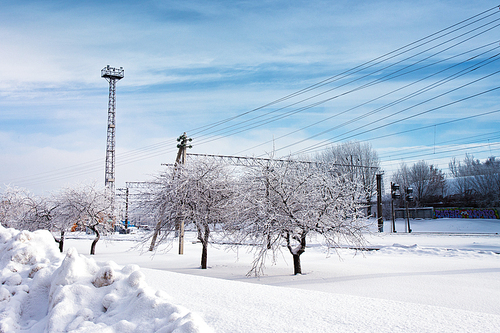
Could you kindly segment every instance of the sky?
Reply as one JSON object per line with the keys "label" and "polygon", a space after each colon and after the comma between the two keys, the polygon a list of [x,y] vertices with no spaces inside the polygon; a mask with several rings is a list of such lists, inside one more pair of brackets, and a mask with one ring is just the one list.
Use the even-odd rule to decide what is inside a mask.
{"label": "sky", "polygon": [[93,180],[104,183],[107,119],[109,84],[99,73],[107,65],[124,68],[125,77],[116,84],[116,188],[124,187],[126,182],[147,180],[175,161],[177,137],[185,132],[193,139],[191,153],[266,157],[274,151],[274,156],[312,158],[330,145],[352,140],[370,143],[379,155],[387,180],[402,162],[410,164],[422,159],[446,171],[452,157],[462,161],[467,153],[479,159],[500,155],[498,96],[500,12],[493,1],[107,1],[3,1],[0,5],[0,184],[25,187],[35,192],[53,191],[76,182]]}

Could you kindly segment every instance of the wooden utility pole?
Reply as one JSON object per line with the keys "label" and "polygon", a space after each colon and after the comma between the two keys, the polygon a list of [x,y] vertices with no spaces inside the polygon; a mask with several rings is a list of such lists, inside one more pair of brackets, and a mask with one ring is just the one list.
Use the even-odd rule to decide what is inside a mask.
{"label": "wooden utility pole", "polygon": [[[186,152],[187,148],[192,148],[192,146],[187,144],[193,139],[187,138],[186,131],[176,140],[180,143],[176,146],[179,149],[177,154],[176,161],[174,167],[174,176],[175,178],[175,173],[179,165],[184,165],[186,161]],[[184,242],[184,221],[181,217],[179,225],[179,254],[183,254]],[[161,228],[162,222],[161,220],[157,222],[152,239],[149,249],[149,251],[153,251],[156,241],[156,240]]]}
{"label": "wooden utility pole", "polygon": [[[187,143],[193,140],[187,137],[186,132],[185,132],[176,140],[180,143],[177,145],[178,151],[175,166],[176,169],[180,165],[185,165],[186,159],[186,154],[187,148],[192,148],[192,146]],[[184,219],[182,216],[178,216],[179,239],[179,254],[182,255],[184,248]]]}

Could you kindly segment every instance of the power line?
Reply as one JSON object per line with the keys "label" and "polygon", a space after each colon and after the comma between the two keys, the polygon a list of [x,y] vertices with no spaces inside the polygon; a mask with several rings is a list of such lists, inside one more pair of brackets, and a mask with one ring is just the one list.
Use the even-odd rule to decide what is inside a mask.
{"label": "power line", "polygon": [[[469,139],[477,138],[500,133],[499,131],[495,131],[497,132],[492,132],[484,134],[477,135],[465,137],[457,139],[449,140],[436,143],[438,145],[437,152],[435,146],[429,147],[431,146],[424,146],[416,148],[398,149],[398,157],[403,158],[404,160],[404,156],[407,155],[414,156],[411,154],[419,154],[429,150],[433,150],[433,154],[439,154],[439,149],[445,149],[458,146],[462,146],[475,143],[483,142],[485,138],[481,139],[463,143],[457,143],[463,141]],[[386,155],[390,157],[394,154],[391,153],[387,153],[379,156],[380,159],[385,159]],[[498,136],[493,136],[488,138],[488,140],[493,139],[500,139],[500,135],[496,135]]]}
{"label": "power line", "polygon": [[[500,148],[500,142],[496,142],[498,143],[486,143],[474,146],[471,146],[456,148],[445,150],[440,152],[440,154],[448,153],[450,152],[465,151],[479,148],[483,148],[490,145],[490,144],[494,146],[499,146]],[[434,153],[420,153],[422,154],[417,154],[410,157],[412,158],[420,158],[425,156],[434,155]],[[402,159],[396,158],[392,159],[390,159],[382,161],[381,162],[381,163],[394,161],[400,160]],[[480,152],[489,152],[490,148],[487,149]],[[451,157],[455,155],[454,153],[453,155],[441,157],[442,158]],[[410,160],[410,162],[417,161],[417,159],[413,159],[415,160]]]}
{"label": "power line", "polygon": [[[426,100],[418,103],[412,106],[396,112],[348,131],[344,133],[323,141],[323,143],[310,146],[295,153],[293,155],[305,153],[310,150],[329,145],[341,140],[331,141],[331,140],[371,125],[420,105],[450,93],[496,74],[500,72],[500,70],[492,73],[470,82]],[[500,87],[496,87],[454,101],[446,104],[423,111],[413,115],[372,128],[367,130],[344,137],[343,140],[347,139],[379,129],[413,118],[417,117],[421,115],[459,103],[464,101],[499,89]],[[293,145],[293,144],[277,149],[276,151],[282,150]]]}
{"label": "power line", "polygon": [[[495,15],[497,11],[485,16],[482,15],[498,8],[496,6],[482,12],[436,32],[376,58],[338,74],[330,77],[319,82],[262,106],[235,116],[191,130],[189,133],[195,132],[197,134],[202,133],[228,122],[239,118],[251,113],[310,92],[321,87],[348,77],[386,61],[430,43]],[[29,177],[14,178],[26,182],[38,179],[44,182],[51,180],[70,178],[76,175],[82,175],[92,173],[102,169],[96,163],[102,163],[100,159],[68,167],[36,174]],[[130,151],[121,155],[117,155],[117,165],[123,165],[150,158],[156,157],[175,150],[164,146],[170,143],[166,141]],[[498,19],[492,21],[475,28],[461,35],[463,36],[493,23]],[[196,143],[198,145],[210,142],[209,141]],[[309,106],[312,107],[317,106],[315,102]],[[495,26],[488,28],[487,32],[497,26]],[[384,68],[388,68],[395,65],[393,64]],[[438,47],[435,46],[428,49],[428,50]],[[310,99],[302,99],[303,102]],[[456,39],[455,37],[446,42]],[[416,56],[414,55],[406,60]],[[122,161],[118,161],[121,157]]]}
{"label": "power line", "polygon": [[[342,77],[358,72],[359,70],[368,68],[373,66],[373,64],[380,60],[428,39],[430,39],[430,41],[423,43],[408,50],[397,54],[400,55],[407,52],[457,31],[487,18],[498,13],[498,6],[495,6],[480,13],[472,16],[459,22],[403,46],[385,54],[333,76],[330,77],[310,86],[300,90],[262,106],[243,113],[226,119],[197,128],[189,130],[188,132],[196,135],[219,125],[233,120],[275,104],[318,88]],[[469,23],[455,30],[450,30],[459,26],[464,23],[470,21],[491,11],[495,11],[490,14]],[[449,30],[451,31],[438,37],[431,38]],[[390,58],[383,60],[384,62]],[[372,65],[365,67],[370,64]]]}
{"label": "power line", "polygon": [[[458,66],[500,47],[499,45],[494,48],[486,51],[478,55],[469,58],[461,62],[434,73],[391,91],[343,111],[301,128],[260,144],[236,153],[241,155],[241,153],[281,139],[290,135],[311,127],[315,126],[329,120],[378,100],[382,98],[418,83]],[[416,96],[420,94],[419,91],[424,92],[429,91],[422,88],[416,92],[407,95],[403,98],[397,100],[375,110],[358,117],[356,119],[370,115],[387,108],[395,105],[408,99]],[[296,143],[299,143],[308,140],[331,131],[354,121],[355,120],[350,120],[350,121],[311,136],[304,140]],[[429,85],[428,84],[429,90],[442,84],[434,83]],[[433,64],[425,66],[426,67],[454,58],[454,56],[447,59],[439,61]],[[497,41],[475,49],[474,50],[497,43]],[[459,54],[461,55],[471,52],[469,51]],[[447,82],[442,82],[443,84]]]}
{"label": "power line", "polygon": [[[288,112],[282,115],[273,116],[272,118],[263,120],[246,126],[241,126],[241,125],[285,109],[311,99],[332,91],[369,76],[381,70],[394,66],[395,64],[393,63],[381,69],[378,69],[361,77],[322,92],[277,109],[270,111],[265,114],[225,127],[217,131],[217,132],[235,127],[240,126],[230,131],[222,132],[219,136],[210,138],[204,141],[200,140],[202,138],[197,138],[198,145],[212,142],[236,133],[240,133],[244,130],[246,131],[287,117],[311,108],[316,107],[327,102],[371,86],[385,81],[384,78],[391,79],[398,77],[393,75],[402,70],[401,69],[358,87],[323,100]],[[451,46],[447,49],[457,46],[494,28],[500,26],[500,24],[496,25],[478,33],[477,34]],[[439,44],[439,46],[463,36],[486,25],[491,24],[499,19],[493,21],[467,32]],[[397,62],[396,64],[415,57],[417,55],[413,55]],[[437,47],[437,46],[434,46],[418,53],[418,55]],[[406,66],[403,69],[410,67],[422,61],[422,59],[413,64]],[[427,59],[444,51],[443,50],[426,58]],[[211,133],[213,136],[216,132]]]}

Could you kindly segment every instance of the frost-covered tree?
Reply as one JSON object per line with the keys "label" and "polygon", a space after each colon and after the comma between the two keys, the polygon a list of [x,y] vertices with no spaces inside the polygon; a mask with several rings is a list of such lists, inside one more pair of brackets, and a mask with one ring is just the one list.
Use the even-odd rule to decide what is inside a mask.
{"label": "frost-covered tree", "polygon": [[98,186],[94,184],[85,184],[66,188],[58,194],[58,218],[57,222],[60,228],[64,229],[71,225],[75,224],[78,226],[92,230],[96,236],[91,245],[90,254],[94,256],[96,244],[99,240],[101,235],[111,231],[113,226],[113,195],[107,188]]}
{"label": "frost-covered tree", "polygon": [[[224,166],[220,164],[206,160],[196,160],[198,161],[182,166],[178,166],[173,175],[160,177],[157,181],[162,184],[150,196],[149,205],[150,211],[158,220],[157,228],[162,231],[158,239],[151,243],[155,246],[172,240],[173,231],[178,230],[181,220],[187,225],[191,224],[197,229],[198,239],[202,244],[201,269],[207,269],[208,247],[210,240],[211,230],[217,225],[225,222],[230,213],[229,200],[233,195],[234,187],[232,179]],[[151,237],[155,237],[156,233]]]}
{"label": "frost-covered tree", "polygon": [[0,220],[3,225],[16,228],[22,230],[27,230],[32,231],[41,229],[53,231],[58,230],[62,233],[59,239],[54,238],[59,245],[60,251],[63,252],[64,234],[65,230],[59,226],[64,223],[64,218],[60,213],[59,204],[58,199],[50,195],[45,197],[41,196],[37,196],[25,189],[14,187],[15,188],[8,187],[2,195],[0,207]]}
{"label": "frost-covered tree", "polygon": [[233,201],[235,215],[231,223],[225,227],[239,243],[250,243],[256,245],[255,259],[249,274],[259,275],[263,273],[266,259],[269,254],[274,258],[284,244],[293,257],[294,267],[294,274],[302,274],[300,257],[306,249],[308,235],[317,234],[323,236],[326,245],[330,248],[338,247],[341,241],[360,247],[364,244],[363,232],[367,228],[366,219],[362,210],[362,202],[365,194],[361,184],[354,180],[349,175],[331,172],[299,163],[276,163],[271,160],[268,164],[250,171],[241,183],[238,194]]}
{"label": "frost-covered tree", "polygon": [[146,217],[154,226],[154,230],[152,234],[144,239],[144,243],[149,243],[149,251],[152,251],[161,244],[172,243],[172,235],[177,229],[177,217],[180,215],[181,207],[180,199],[176,193],[175,180],[172,176],[172,171],[164,173],[157,177],[156,181],[149,182],[147,187],[143,188],[140,194],[140,199],[136,209],[136,213]]}
{"label": "frost-covered tree", "polygon": [[17,187],[7,187],[1,195],[0,198],[0,222],[3,226],[7,227],[16,228],[20,229],[20,225],[24,223],[24,219],[29,213],[29,205],[28,205],[31,200],[29,198],[33,196],[25,189]]}
{"label": "frost-covered tree", "polygon": [[37,196],[27,190],[22,188],[12,188],[8,187],[2,196],[0,213],[2,224],[22,230],[27,230],[32,231],[41,229],[50,230],[57,205],[50,197],[45,197]]}
{"label": "frost-covered tree", "polygon": [[370,215],[372,202],[376,194],[376,174],[380,172],[380,162],[377,153],[369,143],[362,143],[355,141],[350,141],[328,148],[318,156],[319,161],[335,164],[335,168],[340,172],[344,174],[349,175],[352,181],[356,181],[361,184],[364,191],[364,199],[368,207],[368,215]]}

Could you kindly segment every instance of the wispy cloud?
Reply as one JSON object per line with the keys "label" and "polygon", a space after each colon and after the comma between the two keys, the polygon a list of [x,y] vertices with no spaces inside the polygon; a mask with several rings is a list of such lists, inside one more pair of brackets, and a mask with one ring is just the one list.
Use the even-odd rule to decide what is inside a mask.
{"label": "wispy cloud", "polygon": [[[103,169],[106,132],[108,85],[100,76],[100,69],[107,65],[125,67],[125,78],[117,83],[117,148],[124,153],[158,142],[173,140],[172,147],[164,150],[165,156],[121,167],[117,172],[118,182],[126,182],[128,177],[146,177],[175,154],[175,139],[180,133],[247,112],[279,98],[370,60],[497,4],[493,2],[445,1],[198,1],[4,1],[0,15],[0,131],[3,141],[0,157],[7,161],[0,169],[6,180],[75,163],[85,163],[85,159],[102,158]],[[265,143],[260,149],[250,150],[249,154],[261,154],[269,150],[268,142],[276,138],[275,147],[284,147],[294,142],[305,141],[283,151],[299,150],[356,128],[355,123],[317,137],[312,137],[405,95],[402,91],[351,110],[355,106],[465,59],[465,55],[426,68],[419,73],[409,73],[379,85],[337,98],[257,127],[242,128],[230,137],[223,135],[229,131],[212,131],[217,143],[196,146],[197,152],[232,153]],[[491,93],[478,99],[385,128],[388,132],[482,112],[495,106],[499,93]],[[249,121],[250,117],[261,116],[257,121],[273,118],[317,101],[320,97],[282,109],[286,102],[253,112],[237,121]],[[499,124],[496,117],[441,129],[442,135],[454,136],[465,130],[488,131]],[[424,65],[493,41],[497,35],[484,33],[471,44],[463,45],[419,64]],[[458,92],[425,106],[429,108],[493,87],[494,78],[479,82],[463,93]],[[381,149],[419,143],[425,137],[409,134],[392,140],[373,142]],[[362,84],[384,76],[388,71],[381,64],[372,68],[374,74],[358,82]],[[456,81],[467,82],[489,72],[499,64],[493,64]],[[395,106],[379,114],[367,117],[365,123],[398,110]],[[328,98],[354,87],[354,83],[322,96]],[[453,86],[438,87],[420,99],[429,98]],[[333,87],[330,85],[300,97],[306,98]],[[366,71],[349,77],[359,79]],[[389,70],[405,68],[403,63]],[[331,116],[346,110],[350,111],[336,117]],[[431,80],[444,78],[444,72]],[[357,139],[370,139],[369,134]],[[299,102],[298,97],[287,103]],[[412,112],[425,110],[423,106]]]}

